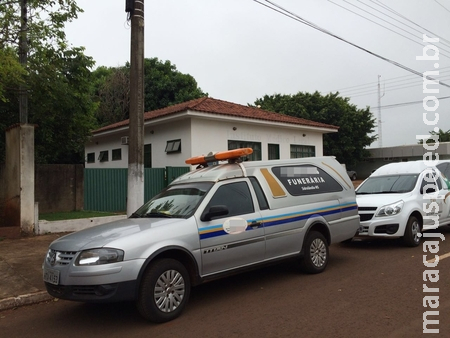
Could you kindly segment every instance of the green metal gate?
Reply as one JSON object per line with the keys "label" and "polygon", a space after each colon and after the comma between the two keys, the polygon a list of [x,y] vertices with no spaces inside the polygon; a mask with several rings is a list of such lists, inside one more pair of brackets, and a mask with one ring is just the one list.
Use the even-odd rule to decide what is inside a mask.
{"label": "green metal gate", "polygon": [[[88,210],[112,212],[122,212],[126,211],[127,203],[127,193],[128,169],[84,169],[84,210]],[[145,201],[149,200],[165,187],[177,177],[189,171],[190,167],[169,167],[165,168],[148,168],[144,169],[144,197]]]}

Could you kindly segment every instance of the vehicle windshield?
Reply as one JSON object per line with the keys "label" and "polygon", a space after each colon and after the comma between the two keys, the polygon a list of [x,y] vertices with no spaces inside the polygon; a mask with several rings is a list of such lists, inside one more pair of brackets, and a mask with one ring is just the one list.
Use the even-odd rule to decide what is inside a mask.
{"label": "vehicle windshield", "polygon": [[208,190],[212,187],[213,183],[206,182],[208,183],[184,184],[170,186],[157,195],[146,203],[130,216],[130,218],[162,217],[165,218],[187,218],[192,216],[198,206]]}
{"label": "vehicle windshield", "polygon": [[409,175],[394,175],[382,176],[370,177],[362,184],[357,188],[356,193],[357,195],[366,194],[374,194],[397,193],[404,193],[412,191],[416,184],[419,174],[411,174]]}

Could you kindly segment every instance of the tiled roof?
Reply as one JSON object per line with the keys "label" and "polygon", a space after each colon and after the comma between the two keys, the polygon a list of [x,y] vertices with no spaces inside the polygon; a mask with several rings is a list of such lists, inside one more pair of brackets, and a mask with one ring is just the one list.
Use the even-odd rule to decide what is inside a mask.
{"label": "tiled roof", "polygon": [[[290,116],[268,111],[258,108],[250,107],[208,97],[204,97],[164,108],[144,113],[144,122],[186,111],[194,111],[212,114],[238,117],[241,118],[261,120],[271,122],[275,122],[307,126],[311,127],[331,129],[337,130],[339,127],[309,120]],[[109,125],[93,131],[94,134],[122,127],[129,125],[129,119]]]}

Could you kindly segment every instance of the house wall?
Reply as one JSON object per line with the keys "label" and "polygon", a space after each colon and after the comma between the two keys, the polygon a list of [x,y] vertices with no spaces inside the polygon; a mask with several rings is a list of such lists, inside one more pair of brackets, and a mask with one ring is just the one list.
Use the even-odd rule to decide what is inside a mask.
{"label": "house wall", "polygon": [[[176,121],[176,122],[161,124],[154,126],[150,126],[146,129],[150,129],[154,131],[152,135],[146,130],[145,144],[151,143],[152,147],[152,168],[163,168],[169,166],[186,166],[185,161],[187,158],[191,157],[191,144],[190,140],[191,136],[191,120],[187,118],[185,119]],[[181,153],[166,153],[165,150],[167,141],[181,139]],[[146,137],[148,133],[151,137]]]}
{"label": "house wall", "polygon": [[[152,168],[162,168],[168,166],[178,166],[185,165],[184,160],[189,157],[191,152],[190,139],[190,122],[188,118],[174,123],[170,123],[146,126],[144,136],[144,145],[151,144],[152,152]],[[85,157],[90,153],[95,152],[95,163],[85,163],[85,167],[90,169],[94,168],[98,169],[113,168],[128,168],[128,145],[121,145],[121,137],[128,135],[127,130],[119,133],[94,137],[96,138],[85,145]],[[176,139],[181,139],[182,145],[182,149],[181,153],[176,153],[166,154],[165,150],[167,142]],[[111,149],[122,149],[122,154],[121,160],[112,160]],[[109,150],[109,160],[101,163],[98,159],[100,152],[105,150]]]}
{"label": "house wall", "polygon": [[[85,168],[128,168],[128,145],[121,145],[121,137],[128,135],[128,131],[123,131],[121,132],[97,137],[89,142],[85,145]],[[122,149],[122,155],[121,160],[112,161],[111,149]],[[105,150],[109,150],[109,160],[106,162],[100,162],[98,159],[100,152]],[[87,154],[93,152],[95,153],[95,163],[87,163]]]}
{"label": "house wall", "polygon": [[[160,168],[171,166],[184,166],[186,158],[207,154],[212,151],[222,151],[228,149],[228,140],[234,140],[256,142],[261,142],[262,152],[262,160],[268,160],[268,144],[280,144],[280,159],[290,159],[290,145],[306,145],[315,146],[315,156],[323,156],[323,134],[314,130],[297,126],[288,127],[256,121],[248,122],[237,122],[232,118],[217,119],[192,116],[179,120],[174,120],[163,123],[147,125],[145,129],[144,144],[151,144],[152,152],[152,168]],[[95,152],[95,163],[85,163],[85,168],[128,168],[128,145],[121,145],[121,137],[127,135],[127,130],[118,132],[100,136],[96,136],[94,140],[85,145],[85,154]],[[167,141],[181,139],[181,153],[165,153]],[[112,161],[111,149],[122,149],[122,160]],[[98,159],[100,151],[109,150],[109,160],[101,163]]]}
{"label": "house wall", "polygon": [[315,146],[316,156],[322,156],[323,152],[322,133],[296,129],[291,129],[284,127],[258,125],[253,123],[221,122],[219,127],[217,121],[201,119],[195,118],[192,122],[192,156],[205,155],[212,151],[222,151],[228,149],[228,140],[233,140],[257,142],[261,142],[262,152],[262,160],[268,160],[268,144],[280,144],[280,159],[290,159],[290,144]]}

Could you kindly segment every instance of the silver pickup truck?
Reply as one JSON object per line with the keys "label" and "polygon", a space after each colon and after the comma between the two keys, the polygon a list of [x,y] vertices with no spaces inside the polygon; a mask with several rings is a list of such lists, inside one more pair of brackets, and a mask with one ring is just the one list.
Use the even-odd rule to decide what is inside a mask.
{"label": "silver pickup truck", "polygon": [[[171,320],[180,315],[189,299],[191,287],[208,280],[288,258],[297,257],[307,273],[319,273],[325,270],[329,258],[328,245],[350,239],[356,234],[359,224],[354,188],[343,167],[333,157],[324,157],[282,160],[242,162],[235,150],[217,157],[196,159],[186,162],[200,167],[178,178],[159,194],[145,204],[127,219],[101,225],[67,235],[51,243],[43,264],[43,277],[48,293],[57,298],[86,302],[100,302],[134,300],[141,314],[150,321],[163,322]],[[228,163],[211,166],[207,164],[227,159]]]}

